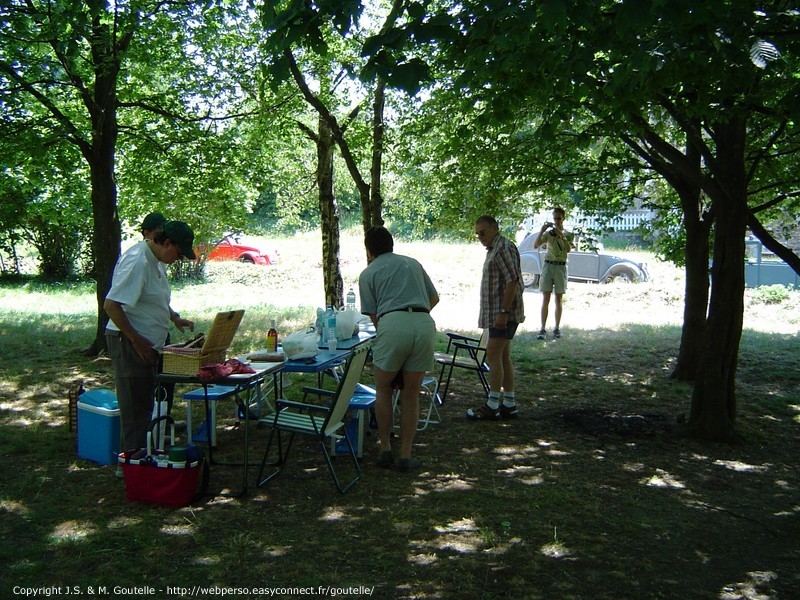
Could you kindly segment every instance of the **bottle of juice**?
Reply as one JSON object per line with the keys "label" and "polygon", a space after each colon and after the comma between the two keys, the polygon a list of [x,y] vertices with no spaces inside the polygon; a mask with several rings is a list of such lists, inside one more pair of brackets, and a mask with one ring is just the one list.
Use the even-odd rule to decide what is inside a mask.
{"label": "bottle of juice", "polygon": [[275,322],[274,318],[271,322],[271,326],[269,330],[267,335],[266,346],[267,351],[273,352],[277,351],[277,346],[278,340],[277,331],[275,327]]}

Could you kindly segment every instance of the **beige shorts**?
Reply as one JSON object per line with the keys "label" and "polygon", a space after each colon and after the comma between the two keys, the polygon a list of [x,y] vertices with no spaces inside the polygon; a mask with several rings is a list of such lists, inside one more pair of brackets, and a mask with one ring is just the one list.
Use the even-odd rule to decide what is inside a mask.
{"label": "beige shorts", "polygon": [[435,323],[429,314],[399,311],[387,313],[380,319],[373,348],[373,365],[387,372],[403,371],[414,372],[427,372],[433,368],[433,360],[436,328]]}
{"label": "beige shorts", "polygon": [[555,291],[556,294],[564,294],[567,288],[567,274],[566,265],[556,265],[549,263],[543,262],[542,272],[540,277],[539,288],[541,292],[551,292]]}

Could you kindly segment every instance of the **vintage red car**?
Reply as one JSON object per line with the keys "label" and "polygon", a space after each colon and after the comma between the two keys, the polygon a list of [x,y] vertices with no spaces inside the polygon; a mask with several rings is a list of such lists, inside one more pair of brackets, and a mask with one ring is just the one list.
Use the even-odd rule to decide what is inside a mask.
{"label": "vintage red car", "polygon": [[[264,265],[276,265],[279,261],[279,254],[277,250],[269,250],[241,243],[239,235],[235,234],[228,234],[215,244],[207,255],[205,259],[215,261],[236,261],[253,264]],[[200,253],[204,254],[201,247]]]}

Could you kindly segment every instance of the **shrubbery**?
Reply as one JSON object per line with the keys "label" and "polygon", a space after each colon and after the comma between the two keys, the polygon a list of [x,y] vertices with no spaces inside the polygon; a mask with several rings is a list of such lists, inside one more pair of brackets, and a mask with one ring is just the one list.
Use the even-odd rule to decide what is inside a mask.
{"label": "shrubbery", "polygon": [[753,290],[752,297],[753,301],[765,304],[779,304],[789,299],[790,297],[790,287],[779,284],[775,284],[768,286],[761,286]]}

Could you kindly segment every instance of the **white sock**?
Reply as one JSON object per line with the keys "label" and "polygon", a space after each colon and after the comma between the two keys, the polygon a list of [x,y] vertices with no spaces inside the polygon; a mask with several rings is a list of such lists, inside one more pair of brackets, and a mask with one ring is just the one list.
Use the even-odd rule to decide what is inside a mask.
{"label": "white sock", "polygon": [[516,406],[515,397],[514,392],[503,392],[503,404],[508,407],[512,407]]}
{"label": "white sock", "polygon": [[486,403],[489,408],[493,410],[497,410],[500,405],[500,393],[494,392],[490,392]]}

